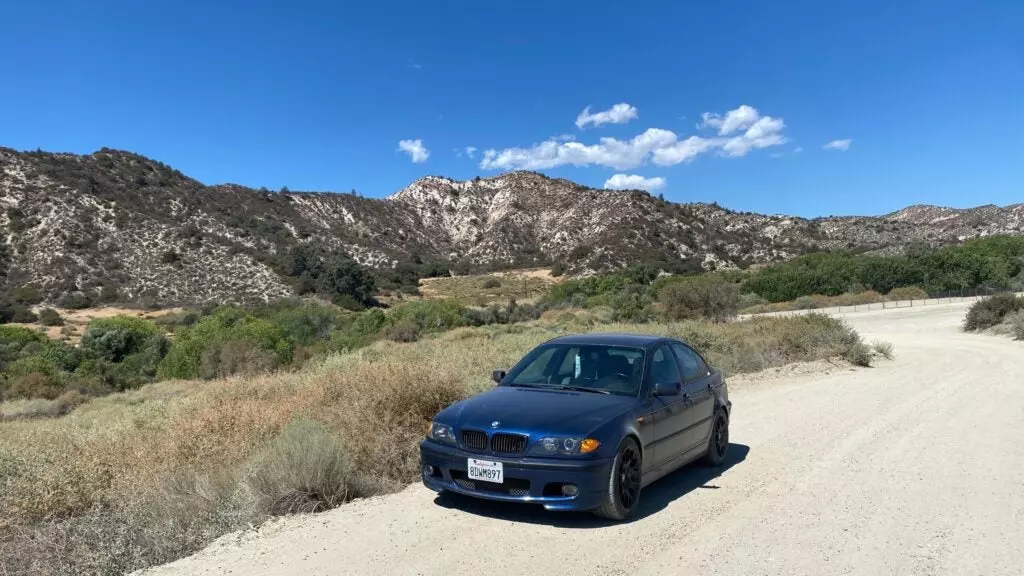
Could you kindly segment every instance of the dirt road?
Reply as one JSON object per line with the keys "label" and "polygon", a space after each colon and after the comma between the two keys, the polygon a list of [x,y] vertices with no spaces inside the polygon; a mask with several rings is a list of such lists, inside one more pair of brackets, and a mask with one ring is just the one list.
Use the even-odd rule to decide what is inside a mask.
{"label": "dirt road", "polygon": [[684,469],[645,489],[639,518],[627,524],[604,524],[584,515],[566,515],[466,500],[442,501],[418,485],[398,494],[356,502],[325,514],[281,520],[258,531],[226,537],[199,554],[156,569],[149,574],[313,575],[318,574],[489,574],[657,574],[802,575],[818,574],[911,575],[942,574],[996,575],[1024,573],[1024,343],[956,331],[967,305],[958,304],[851,314],[846,317],[868,340],[885,339],[895,344],[896,360],[868,369],[837,368],[830,373],[802,374],[774,380],[735,383],[731,459],[725,470]]}

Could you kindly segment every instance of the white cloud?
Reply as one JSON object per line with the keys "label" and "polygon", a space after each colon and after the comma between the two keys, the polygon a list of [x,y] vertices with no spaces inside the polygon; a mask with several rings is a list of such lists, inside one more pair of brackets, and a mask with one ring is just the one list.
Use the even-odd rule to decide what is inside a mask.
{"label": "white cloud", "polygon": [[823,146],[823,149],[830,150],[835,150],[844,151],[848,150],[852,142],[852,139],[840,139],[829,142]]}
{"label": "white cloud", "polygon": [[664,178],[659,177],[647,178],[637,175],[630,175],[619,173],[609,178],[604,184],[604,188],[620,190],[626,189],[655,190],[663,188],[666,182]]}
{"label": "white cloud", "polygon": [[429,158],[430,152],[423,144],[422,139],[416,139],[414,140],[401,140],[398,145],[398,150],[407,153],[410,157],[413,163],[420,163],[424,162]]}
{"label": "white cloud", "polygon": [[560,135],[555,137],[554,139],[561,141],[574,141],[576,140],[576,136],[572,134],[562,134]]}
{"label": "white cloud", "polygon": [[794,151],[795,153],[799,153],[803,151],[803,147],[798,147],[800,146],[796,147]]}
{"label": "white cloud", "polygon": [[719,135],[725,136],[738,130],[745,129],[753,125],[761,119],[760,115],[756,109],[747,105],[741,105],[737,109],[727,112],[723,118],[721,115],[706,112],[701,115],[702,119],[702,123],[698,127],[710,127],[719,129]]}
{"label": "white cloud", "polygon": [[[486,150],[480,163],[482,169],[515,169],[538,170],[567,165],[583,166],[596,165],[625,170],[637,167],[649,160],[657,165],[669,166],[693,160],[700,155],[716,151],[725,157],[742,157],[752,150],[781,145],[787,141],[782,133],[785,126],[783,120],[759,114],[757,110],[749,106],[743,106],[722,116],[707,114],[705,120],[709,126],[718,127],[720,135],[711,137],[693,136],[682,139],[670,130],[651,128],[629,140],[622,140],[606,137],[591,145],[573,141],[566,142],[553,138],[527,148],[514,147],[501,150]],[[726,126],[728,134],[723,136]]]}
{"label": "white cloud", "polygon": [[595,127],[606,123],[622,124],[638,117],[638,112],[637,108],[626,103],[619,103],[607,110],[591,114],[589,105],[578,115],[575,123],[578,128],[583,129],[587,124],[591,124]]}
{"label": "white cloud", "polygon": [[639,166],[652,151],[672,145],[676,140],[676,135],[668,130],[652,128],[629,140],[624,141],[613,138],[601,138],[597,144],[587,145],[577,142],[558,142],[552,139],[528,148],[510,148],[499,151],[493,149],[485,151],[480,167],[484,169],[520,169],[533,170],[546,169],[564,165],[573,165],[577,166],[596,165],[606,166],[622,170]]}
{"label": "white cloud", "polygon": [[654,150],[652,156],[652,161],[656,164],[664,166],[668,166],[691,161],[699,155],[704,153],[714,148],[717,144],[714,139],[703,138],[698,136],[692,136],[684,140],[676,142],[672,145],[659,148]]}
{"label": "white cloud", "polygon": [[466,155],[470,158],[474,158],[475,153],[477,150],[477,148],[473,146],[467,146],[464,150]]}

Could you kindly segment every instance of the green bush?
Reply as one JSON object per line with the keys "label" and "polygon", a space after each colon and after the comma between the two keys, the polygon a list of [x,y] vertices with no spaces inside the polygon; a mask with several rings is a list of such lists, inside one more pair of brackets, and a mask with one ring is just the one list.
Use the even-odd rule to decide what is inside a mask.
{"label": "green bush", "polygon": [[3,399],[34,398],[55,399],[64,391],[60,381],[54,376],[39,372],[29,372],[23,374],[10,377],[3,386],[2,395]]}
{"label": "green bush", "polygon": [[60,307],[68,309],[83,309],[92,306],[92,301],[90,297],[84,293],[79,291],[74,291],[65,293],[59,298],[57,303]]}
{"label": "green bush", "polygon": [[60,326],[64,325],[64,320],[57,311],[51,308],[44,308],[38,313],[40,323],[45,326]]}
{"label": "green bush", "polygon": [[1018,310],[1007,315],[1006,319],[1016,340],[1024,340],[1024,310]]}
{"label": "green bush", "polygon": [[331,334],[331,339],[330,348],[337,351],[351,350],[365,346],[377,338],[387,322],[387,317],[382,310],[375,308],[346,317],[342,327]]}
{"label": "green bush", "polygon": [[337,328],[342,325],[351,314],[342,311],[335,307],[317,302],[304,301],[295,299],[283,299],[251,308],[250,312],[253,316],[266,320],[279,327],[293,343],[308,346],[325,339]]}
{"label": "green bush", "polygon": [[491,277],[486,279],[481,283],[481,287],[485,289],[489,289],[501,287],[502,283],[499,279]]}
{"label": "green bush", "polygon": [[963,329],[967,331],[983,330],[999,324],[1010,314],[1016,311],[1024,309],[1024,299],[1010,293],[993,295],[979,300],[969,308],[963,324]]}
{"label": "green bush", "polygon": [[20,305],[16,305],[13,309],[10,321],[17,323],[33,323],[37,321],[38,317],[32,310],[25,306]]}
{"label": "green bush", "polygon": [[221,343],[213,346],[203,351],[200,362],[199,376],[205,379],[220,378],[238,374],[252,374],[269,373],[280,366],[280,358],[274,351],[263,348],[254,342],[237,340]]}
{"label": "green bush", "polygon": [[668,319],[677,320],[705,318],[715,322],[722,322],[736,316],[739,303],[739,287],[717,275],[708,275],[681,277],[663,285],[658,293],[658,301]]}
{"label": "green bush", "polygon": [[95,319],[89,322],[81,341],[83,348],[109,361],[118,362],[127,356],[141,351],[148,346],[152,346],[153,339],[162,338],[161,330],[151,321],[136,317],[126,316],[114,316],[112,317]]}
{"label": "green bush", "polygon": [[262,508],[268,513],[276,515],[316,512],[337,506],[354,497],[363,495],[358,482],[353,480],[353,473],[346,460],[341,442],[328,428],[318,422],[297,416],[278,436],[269,442],[250,459],[247,483],[260,498]]}
{"label": "green bush", "polygon": [[757,294],[753,293],[744,293],[739,296],[738,304],[739,310],[744,310],[748,308],[752,308],[758,306],[764,306],[768,304],[768,300]]}
{"label": "green bush", "polygon": [[[229,342],[246,343],[252,347],[272,352],[278,365],[290,364],[294,347],[282,329],[265,320],[253,317],[238,307],[222,307],[192,326],[177,333],[165,357],[160,362],[156,374],[160,379],[175,378],[194,378],[202,376],[203,356],[215,353],[209,351],[220,347]],[[206,372],[207,377],[221,368]]]}
{"label": "green bush", "polygon": [[421,332],[420,326],[411,318],[402,318],[391,324],[385,330],[385,337],[390,340],[398,342],[414,342],[419,339]]}
{"label": "green bush", "polygon": [[472,324],[472,318],[467,308],[453,300],[419,300],[402,304],[391,309],[387,315],[389,323],[393,325],[408,321],[415,325],[420,333],[438,332]]}

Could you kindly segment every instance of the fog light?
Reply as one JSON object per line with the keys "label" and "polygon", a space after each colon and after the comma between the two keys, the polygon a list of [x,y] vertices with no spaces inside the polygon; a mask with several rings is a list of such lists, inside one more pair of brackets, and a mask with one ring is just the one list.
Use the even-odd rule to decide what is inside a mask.
{"label": "fog light", "polygon": [[562,487],[562,491],[563,495],[572,497],[578,494],[578,486],[571,484],[564,484]]}
{"label": "fog light", "polygon": [[423,474],[426,476],[433,476],[435,472],[435,468],[431,465],[428,464],[423,466]]}

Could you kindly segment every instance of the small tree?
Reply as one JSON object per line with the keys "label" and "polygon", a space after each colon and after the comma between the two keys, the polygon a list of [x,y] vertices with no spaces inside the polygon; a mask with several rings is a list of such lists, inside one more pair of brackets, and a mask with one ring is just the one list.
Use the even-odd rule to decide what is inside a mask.
{"label": "small tree", "polygon": [[44,308],[38,313],[40,323],[45,326],[62,326],[64,323],[63,319],[58,312],[51,308]]}
{"label": "small tree", "polygon": [[666,316],[673,320],[679,320],[705,318],[715,322],[723,322],[735,316],[739,305],[739,287],[717,275],[704,275],[680,278],[664,285],[658,293],[658,301],[661,305]]}

